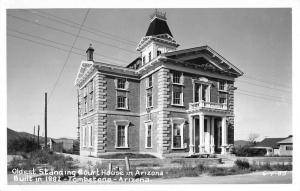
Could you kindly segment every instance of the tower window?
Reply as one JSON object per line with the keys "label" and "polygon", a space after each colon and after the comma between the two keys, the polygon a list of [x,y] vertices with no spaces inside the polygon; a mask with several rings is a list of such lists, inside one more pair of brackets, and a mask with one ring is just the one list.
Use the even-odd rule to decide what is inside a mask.
{"label": "tower window", "polygon": [[150,56],[152,56],[150,51],[148,55],[149,63],[152,59],[152,57]]}
{"label": "tower window", "polygon": [[161,53],[161,51],[159,50],[157,50],[157,55],[158,57]]}

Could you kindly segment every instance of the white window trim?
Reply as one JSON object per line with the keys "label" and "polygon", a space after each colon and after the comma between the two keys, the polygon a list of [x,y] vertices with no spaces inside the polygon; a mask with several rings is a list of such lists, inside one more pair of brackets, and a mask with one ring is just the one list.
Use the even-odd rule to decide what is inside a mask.
{"label": "white window trim", "polygon": [[82,139],[82,147],[86,147],[85,140],[86,142],[86,126],[83,126],[82,129],[82,136],[83,134]]}
{"label": "white window trim", "polygon": [[228,85],[226,81],[224,81],[224,90],[221,90],[220,87],[220,83],[222,82],[218,82],[218,91],[224,92],[228,92]]}
{"label": "white window trim", "polygon": [[[171,118],[171,141],[172,139],[171,144],[171,149],[175,149],[173,150],[180,149],[185,149],[184,145],[184,141],[183,143],[184,139],[183,140],[184,135],[183,132],[184,132],[183,130],[185,122],[185,119],[183,118]],[[174,132],[173,133],[174,129],[174,124],[180,124],[181,141],[181,147],[176,147],[172,146],[174,145],[173,139],[175,138],[173,138]]]}
{"label": "white window trim", "polygon": [[[172,85],[171,92],[171,105],[176,106],[184,106],[184,97],[183,86],[181,86],[181,91],[180,100],[180,104],[175,104],[174,102],[174,98],[173,100],[174,95],[173,92],[174,94],[173,87]],[[174,84],[177,85],[179,84]]]}
{"label": "white window trim", "polygon": [[128,94],[126,91],[125,105],[125,107],[118,107],[118,91],[116,91],[116,109],[121,110],[129,110],[128,103]]}
{"label": "white window trim", "polygon": [[[146,90],[146,94],[145,92],[146,96],[145,95],[146,98],[146,108],[153,108],[153,89],[151,88],[147,88]],[[152,106],[148,105],[148,94],[147,96],[148,92],[149,89],[152,89],[152,102],[151,100],[152,105],[150,105]]]}
{"label": "white window trim", "polygon": [[[114,121],[115,127],[115,131],[116,129],[115,136],[115,148],[129,148],[128,141],[128,133],[129,121],[127,120],[116,120]],[[118,126],[120,125],[124,125],[125,127],[125,146],[120,147],[119,145],[118,147]]]}
{"label": "white window trim", "polygon": [[[183,72],[177,71],[171,71],[171,84],[178,85],[182,85],[183,87],[184,83],[184,77]],[[180,83],[174,83],[173,80],[173,73],[176,72],[181,73],[180,79]]]}
{"label": "white window trim", "polygon": [[93,147],[92,141],[93,139],[93,131],[92,133],[93,130],[92,125],[87,126],[89,127],[89,147]]}
{"label": "white window trim", "polygon": [[[145,125],[145,148],[148,149],[152,148],[152,147],[153,143],[152,145],[153,140],[152,142],[153,136],[153,122],[146,122]],[[149,147],[147,146],[147,142],[148,128],[150,124],[151,126],[151,146]]]}
{"label": "white window trim", "polygon": [[196,98],[195,99],[196,84],[199,84],[200,86],[199,90],[198,91],[198,97],[199,95],[198,100],[199,100],[198,102],[202,101],[202,89],[203,85],[207,85],[209,87],[206,90],[206,102],[210,102],[211,96],[211,84],[208,83],[196,82],[194,80],[193,85],[193,102],[195,102]]}

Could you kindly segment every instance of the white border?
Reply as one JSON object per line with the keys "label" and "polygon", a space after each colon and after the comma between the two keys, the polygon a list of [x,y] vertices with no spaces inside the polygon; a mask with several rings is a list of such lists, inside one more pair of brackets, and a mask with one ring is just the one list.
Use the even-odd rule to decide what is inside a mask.
{"label": "white border", "polygon": [[[6,18],[6,13],[5,9],[12,8],[85,8],[90,7],[94,8],[98,7],[107,8],[111,7],[116,8],[137,8],[144,7],[151,8],[155,7],[166,8],[201,8],[213,8],[217,7],[228,8],[253,7],[251,8],[288,7],[293,7],[293,21],[293,84],[295,84],[293,88],[293,131],[295,144],[295,152],[299,146],[299,133],[300,121],[295,119],[299,114],[299,99],[295,99],[299,92],[300,74],[296,75],[300,70],[299,61],[300,61],[298,52],[300,52],[299,41],[300,41],[299,20],[299,9],[300,1],[296,0],[254,0],[250,1],[230,0],[223,1],[219,0],[206,1],[202,0],[181,1],[179,0],[155,0],[151,1],[133,0],[122,1],[122,0],[99,1],[91,0],[72,0],[74,1],[60,0],[45,1],[35,0],[28,1],[20,0],[1,0],[0,13],[1,18],[0,23],[1,42],[7,42],[6,41]],[[6,161],[7,163],[6,150],[7,104],[7,98],[6,89],[7,89],[6,72],[6,43],[1,43],[0,47],[1,51],[0,76],[1,89],[0,90],[0,111],[1,121],[0,119],[1,135],[0,141],[1,149],[0,157],[1,167],[0,177],[1,185],[0,190],[75,190],[85,190],[87,186],[91,190],[101,189],[106,190],[119,190],[121,186],[123,190],[141,190],[145,191],[150,190],[185,190],[190,189],[207,190],[205,189],[226,191],[239,190],[251,190],[255,189],[260,190],[298,190],[299,186],[295,181],[292,185],[280,185],[276,184],[272,185],[202,185],[179,185],[181,184],[171,185],[167,184],[163,185],[98,185],[94,186],[84,185],[61,185],[41,186],[37,185],[27,186],[7,186]],[[299,160],[299,151],[294,153],[294,167],[293,180],[299,180],[299,163],[295,163]]]}

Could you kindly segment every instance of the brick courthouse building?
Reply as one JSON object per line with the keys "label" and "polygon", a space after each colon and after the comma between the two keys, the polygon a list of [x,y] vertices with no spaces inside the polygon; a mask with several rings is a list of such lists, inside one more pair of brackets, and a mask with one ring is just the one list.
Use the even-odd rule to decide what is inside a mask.
{"label": "brick courthouse building", "polygon": [[90,46],[87,51],[87,61],[82,61],[74,84],[79,88],[80,122],[80,155],[88,155],[99,156],[106,153],[127,152],[149,153],[161,157],[166,157],[176,155],[188,155],[198,153],[216,153],[220,152],[224,154],[228,151],[228,146],[234,142],[234,80],[243,74],[240,70],[208,46],[203,46],[181,50],[177,50],[178,46],[167,24],[165,13],[155,11],[151,18],[148,30],[137,46],[140,56],[126,67],[94,61],[93,56],[94,49]]}

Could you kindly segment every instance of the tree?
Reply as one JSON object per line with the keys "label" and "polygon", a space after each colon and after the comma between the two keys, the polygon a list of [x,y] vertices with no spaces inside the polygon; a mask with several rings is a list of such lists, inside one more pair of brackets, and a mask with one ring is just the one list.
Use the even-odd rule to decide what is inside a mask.
{"label": "tree", "polygon": [[257,138],[259,138],[259,134],[255,133],[251,133],[250,135],[249,133],[248,139],[249,145],[253,146],[254,144],[255,146],[256,142]]}

